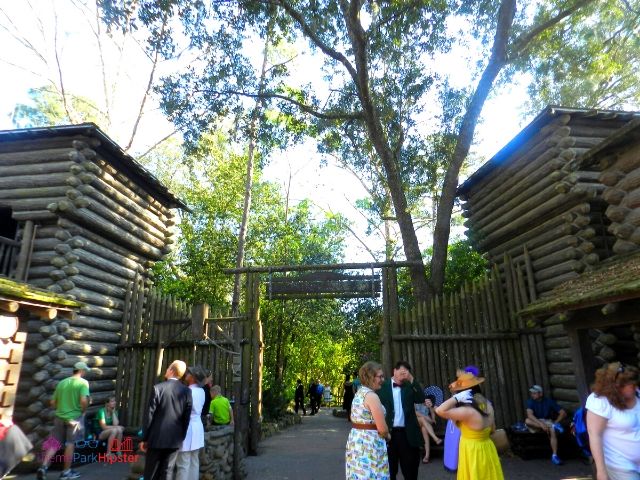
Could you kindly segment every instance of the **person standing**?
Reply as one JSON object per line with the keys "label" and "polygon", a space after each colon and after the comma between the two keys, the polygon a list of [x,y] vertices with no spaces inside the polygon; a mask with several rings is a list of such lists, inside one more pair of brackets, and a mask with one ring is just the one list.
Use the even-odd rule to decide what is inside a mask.
{"label": "person standing", "polygon": [[205,375],[204,371],[198,366],[192,366],[187,369],[185,377],[185,382],[191,391],[192,400],[192,404],[189,424],[186,435],[177,457],[176,464],[176,480],[198,480],[199,476],[199,450],[204,447],[204,428],[201,417],[202,413],[202,409],[205,402],[205,395],[200,383],[204,381]]}
{"label": "person standing", "polygon": [[317,396],[316,394],[318,385],[315,379],[309,386],[307,392],[308,397],[309,395],[310,401],[310,405],[311,415],[315,415],[318,409],[317,400]]}
{"label": "person standing", "polygon": [[[60,381],[56,386],[51,403],[55,410],[54,427],[52,435],[60,443],[65,445],[64,455],[63,470],[59,478],[63,480],[70,480],[79,478],[80,474],[70,468],[74,454],[75,442],[82,439],[84,434],[84,415],[90,403],[89,382],[83,378],[84,374],[90,370],[85,362],[78,362],[74,364],[72,376]],[[46,450],[42,465],[37,471],[37,480],[46,480],[47,471],[53,456],[58,448]]]}
{"label": "person standing", "polygon": [[297,415],[301,407],[303,411],[303,415],[306,415],[306,411],[304,399],[304,388],[301,380],[298,378],[294,396],[295,406],[295,412]]}
{"label": "person standing", "polygon": [[352,402],[354,398],[353,384],[350,380],[350,375],[345,373],[345,380],[343,384],[344,393],[343,394],[343,400],[342,407],[347,413],[347,420],[350,421],[351,412],[351,408]]}
{"label": "person standing", "polygon": [[346,480],[389,480],[389,467],[387,455],[387,449],[385,441],[391,438],[385,418],[385,410],[375,392],[379,390],[383,383],[384,379],[381,365],[375,362],[369,361],[360,368],[360,375],[363,385],[356,394],[352,406],[352,428],[349,435],[346,447]]}
{"label": "person standing", "polygon": [[422,404],[425,399],[424,393],[419,383],[415,381],[411,373],[411,365],[405,361],[398,361],[394,368],[392,378],[385,381],[378,392],[381,402],[386,411],[386,421],[391,433],[391,439],[388,445],[388,455],[391,480],[395,480],[397,475],[399,465],[405,480],[417,480],[420,457],[420,449],[423,445],[423,439],[415,410],[415,404]]}
{"label": "person standing", "polygon": [[184,375],[186,370],[186,363],[180,360],[175,360],[170,364],[165,373],[165,381],[154,386],[149,401],[140,447],[141,451],[146,453],[144,473],[144,480],[171,480],[178,453],[186,436],[190,421],[192,406],[192,398],[191,389],[185,386],[180,380]]}
{"label": "person standing", "polygon": [[205,427],[208,425],[207,418],[209,411],[210,406],[211,398],[210,390],[213,385],[213,375],[210,370],[205,372],[205,378],[201,384],[204,392],[205,400],[204,404],[202,408],[202,417],[201,415],[203,426]]}
{"label": "person standing", "polygon": [[435,409],[436,414],[444,418],[457,422],[461,435],[459,446],[459,457],[457,469],[457,480],[503,480],[504,478],[497,451],[490,435],[495,429],[495,419],[493,407],[490,403],[482,394],[478,385],[484,381],[484,377],[477,377],[472,373],[463,371],[449,387],[452,392],[458,392]]}
{"label": "person standing", "polygon": [[210,410],[212,425],[234,425],[233,411],[228,399],[221,394],[221,387],[218,385],[214,385],[210,391],[212,399],[210,405]]}
{"label": "person standing", "polygon": [[316,413],[317,413],[322,405],[324,397],[324,385],[319,381],[321,380],[317,380],[317,385],[315,394],[316,396]]}
{"label": "person standing", "polygon": [[640,371],[635,367],[615,362],[597,370],[592,390],[586,402],[588,431],[590,448],[595,464],[597,480],[640,480]]}

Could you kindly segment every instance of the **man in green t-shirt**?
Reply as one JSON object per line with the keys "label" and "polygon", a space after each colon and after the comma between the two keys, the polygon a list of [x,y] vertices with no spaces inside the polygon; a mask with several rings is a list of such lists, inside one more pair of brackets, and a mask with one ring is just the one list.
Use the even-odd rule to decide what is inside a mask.
{"label": "man in green t-shirt", "polygon": [[229,400],[221,394],[221,388],[218,384],[211,387],[210,392],[212,399],[210,404],[209,411],[213,425],[234,425],[233,412]]}
{"label": "man in green t-shirt", "polygon": [[85,362],[77,362],[74,366],[73,375],[59,382],[56,387],[50,404],[55,408],[54,428],[51,435],[58,442],[45,442],[46,448],[43,464],[37,471],[37,480],[45,480],[50,462],[59,445],[66,443],[64,453],[64,468],[59,480],[71,480],[79,478],[80,474],[71,469],[71,465],[76,441],[82,439],[84,434],[84,414],[89,404],[89,384],[82,376],[90,369]]}

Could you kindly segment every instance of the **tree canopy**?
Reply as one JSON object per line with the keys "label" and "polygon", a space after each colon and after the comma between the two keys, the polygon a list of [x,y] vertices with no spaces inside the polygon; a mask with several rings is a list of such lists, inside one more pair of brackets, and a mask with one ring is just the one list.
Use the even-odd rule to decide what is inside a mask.
{"label": "tree canopy", "polygon": [[[540,0],[521,4],[515,0],[488,1],[422,0],[380,2],[357,0],[256,1],[244,0],[208,3],[183,0],[102,2],[105,21],[131,27],[142,23],[154,33],[148,42],[170,53],[186,47],[199,51],[198,59],[187,70],[163,79],[158,91],[163,95],[163,108],[192,141],[220,115],[234,115],[247,100],[260,96],[271,111],[278,111],[292,119],[317,138],[320,150],[339,156],[354,169],[370,171],[373,190],[381,193],[378,208],[398,222],[405,258],[416,263],[411,270],[413,292],[419,299],[442,290],[448,238],[458,178],[472,145],[475,129],[487,97],[499,85],[507,82],[518,68],[536,72],[539,86],[548,85],[555,93],[572,79],[544,79],[545,66],[571,55],[571,48],[582,43],[581,51],[592,50],[606,40],[603,35],[591,40],[587,25],[600,29],[600,23],[607,23],[609,32],[614,25],[628,32],[629,27],[621,17],[600,15],[613,6],[632,4],[629,0]],[[301,73],[293,61],[277,64],[268,83],[258,90],[250,45],[257,38],[263,38],[270,27],[277,41],[287,41],[320,61],[304,65],[315,69],[312,75]],[[415,206],[426,201],[435,205],[433,253],[428,284],[414,221]],[[450,53],[465,51],[455,76],[443,68]],[[587,73],[596,80],[608,72],[595,69]],[[467,84],[460,87],[453,77],[465,73]],[[181,32],[160,29],[167,22]]]}

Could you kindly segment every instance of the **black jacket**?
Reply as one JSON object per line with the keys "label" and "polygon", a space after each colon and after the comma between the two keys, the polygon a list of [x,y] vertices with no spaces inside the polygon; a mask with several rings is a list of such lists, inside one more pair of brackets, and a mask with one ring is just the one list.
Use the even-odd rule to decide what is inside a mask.
{"label": "black jacket", "polygon": [[149,402],[147,415],[143,432],[143,441],[147,443],[149,448],[180,448],[187,432],[192,406],[192,398],[190,389],[177,380],[168,380],[154,386]]}

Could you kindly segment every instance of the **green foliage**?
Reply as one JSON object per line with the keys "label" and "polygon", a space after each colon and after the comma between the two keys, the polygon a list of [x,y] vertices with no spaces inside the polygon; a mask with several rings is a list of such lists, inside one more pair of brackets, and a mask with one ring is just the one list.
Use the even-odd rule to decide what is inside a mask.
{"label": "green foliage", "polygon": [[531,97],[529,110],[536,111],[549,104],[588,108],[637,108],[640,104],[640,40],[640,0],[602,0],[583,10],[579,15],[575,15],[561,28],[546,32],[533,47],[531,61],[518,64],[520,68],[532,71],[533,79],[529,89]]}
{"label": "green foliage", "polygon": [[105,117],[92,101],[88,98],[67,93],[66,95],[67,105],[65,106],[61,93],[48,85],[36,88],[29,88],[28,93],[31,102],[27,104],[16,104],[12,116],[12,122],[18,128],[27,128],[40,127],[73,123],[92,122],[100,125],[104,123]]}
{"label": "green foliage", "polygon": [[[460,291],[463,285],[468,282],[473,282],[482,278],[487,271],[489,266],[487,260],[483,255],[474,249],[470,241],[466,239],[458,239],[450,243],[447,249],[447,259],[445,269],[445,277],[443,293],[454,293]],[[413,304],[413,300],[410,294],[410,285],[407,273],[404,269],[399,271],[398,280],[399,293],[402,305],[409,306]],[[430,248],[425,251],[424,256],[428,259],[431,255],[433,250]]]}

